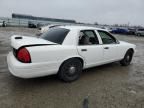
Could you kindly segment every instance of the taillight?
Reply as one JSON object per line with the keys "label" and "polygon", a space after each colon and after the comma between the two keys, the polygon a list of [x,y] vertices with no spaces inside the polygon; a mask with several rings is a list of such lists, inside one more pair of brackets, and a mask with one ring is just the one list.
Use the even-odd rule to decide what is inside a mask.
{"label": "taillight", "polygon": [[16,56],[18,60],[24,63],[31,63],[31,58],[29,53],[27,49],[25,48],[20,48],[17,52],[17,56]]}

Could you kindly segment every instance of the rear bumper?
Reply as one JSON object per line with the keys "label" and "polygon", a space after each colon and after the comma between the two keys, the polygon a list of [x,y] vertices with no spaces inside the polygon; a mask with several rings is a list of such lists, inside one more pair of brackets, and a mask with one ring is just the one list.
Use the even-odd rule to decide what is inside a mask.
{"label": "rear bumper", "polygon": [[11,74],[17,77],[22,78],[31,78],[45,76],[55,74],[57,73],[59,65],[56,63],[22,63],[17,60],[14,56],[12,52],[10,52],[7,56],[7,60],[8,68]]}

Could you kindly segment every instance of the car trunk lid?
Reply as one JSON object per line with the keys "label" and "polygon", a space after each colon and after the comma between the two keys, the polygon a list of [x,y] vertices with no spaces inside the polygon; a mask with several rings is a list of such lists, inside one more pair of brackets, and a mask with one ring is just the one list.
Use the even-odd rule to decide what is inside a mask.
{"label": "car trunk lid", "polygon": [[23,36],[17,35],[15,35],[11,37],[11,46],[16,49],[19,49],[20,47],[27,46],[33,46],[48,45],[56,45],[56,43],[51,42],[40,38],[34,37]]}

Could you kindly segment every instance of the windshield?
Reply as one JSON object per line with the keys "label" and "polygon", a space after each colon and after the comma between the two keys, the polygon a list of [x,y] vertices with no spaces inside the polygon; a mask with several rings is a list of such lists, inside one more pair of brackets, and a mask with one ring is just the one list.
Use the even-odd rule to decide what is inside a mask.
{"label": "windshield", "polygon": [[41,35],[40,38],[50,41],[55,43],[62,44],[66,36],[70,30],[63,28],[50,28],[47,32]]}

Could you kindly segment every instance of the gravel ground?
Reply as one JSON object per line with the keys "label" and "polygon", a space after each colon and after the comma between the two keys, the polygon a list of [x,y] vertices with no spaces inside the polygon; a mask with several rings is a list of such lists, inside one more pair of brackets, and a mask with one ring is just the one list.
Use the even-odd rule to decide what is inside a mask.
{"label": "gravel ground", "polygon": [[86,108],[87,104],[91,108],[144,108],[144,48],[144,37],[118,35],[115,36],[121,40],[133,43],[137,45],[137,51],[134,57],[131,65],[127,67],[123,67],[118,63],[113,63],[93,68],[84,70],[79,80],[71,83],[65,83],[58,80],[56,76],[49,76],[40,78],[30,79],[23,79],[17,78],[11,75],[7,69],[6,56],[10,49],[10,44],[9,37],[15,34],[24,35],[29,35],[33,36],[38,33],[37,29],[20,28],[12,27],[6,28],[0,28],[0,108]]}

